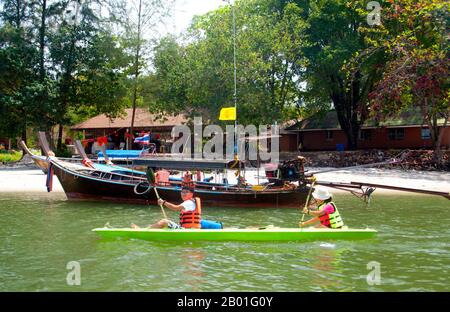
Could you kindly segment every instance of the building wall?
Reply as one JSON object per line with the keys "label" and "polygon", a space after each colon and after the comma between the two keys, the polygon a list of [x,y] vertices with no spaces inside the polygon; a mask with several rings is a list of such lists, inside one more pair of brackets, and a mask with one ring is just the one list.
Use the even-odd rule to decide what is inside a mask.
{"label": "building wall", "polygon": [[[98,128],[96,129],[84,129],[86,137],[93,137],[95,138],[107,135],[109,135],[116,131],[122,134],[127,130],[123,128],[119,129],[103,128]],[[134,128],[134,131],[138,132],[142,131],[156,133],[160,134],[163,137],[171,137],[171,133],[172,127],[152,127],[144,128],[136,127],[138,128]],[[82,128],[81,130],[76,130],[82,133],[83,132]]]}
{"label": "building wall", "polygon": [[[422,127],[410,127],[408,128],[402,128],[404,132],[404,137],[401,139],[389,139],[389,128],[370,129],[370,138],[366,140],[358,139],[358,149],[404,149],[408,148],[411,149],[432,148],[433,146],[431,139],[422,139]],[[337,150],[337,144],[344,144],[344,149],[348,148],[347,138],[342,130],[332,130],[332,138],[327,139],[327,131],[322,130],[318,131],[306,131],[301,133],[303,144],[303,150],[307,151],[322,150]],[[446,127],[442,138],[441,145],[444,149],[450,148],[450,127]],[[400,129],[398,128],[390,128],[393,129]]]}
{"label": "building wall", "polygon": [[[388,134],[389,130],[388,128],[372,129],[372,135],[370,140],[359,140],[359,148],[381,148],[379,149],[388,148],[400,148],[398,149],[406,148],[415,149],[428,148],[433,148],[433,143],[431,139],[426,139],[422,138],[422,127],[411,127],[409,128],[404,128],[404,138],[400,140],[394,139],[395,140],[390,139]],[[446,129],[441,128],[444,132],[444,134],[440,145],[444,148],[450,148],[450,127],[444,128]]]}
{"label": "building wall", "polygon": [[441,143],[445,148],[450,150],[450,127],[447,127],[445,130]]}
{"label": "building wall", "polygon": [[5,149],[8,149],[9,141],[7,138],[1,138],[0,136],[0,145],[4,146]]}
{"label": "building wall", "polygon": [[287,134],[282,134],[279,139],[279,150],[282,151],[298,151],[297,138],[297,134],[295,133],[289,133]]}
{"label": "building wall", "polygon": [[347,149],[348,144],[347,143],[347,139],[344,132],[341,130],[331,130],[332,134],[332,138],[327,139],[327,131],[306,131],[301,133],[301,137],[300,139],[302,143],[303,150],[307,151],[322,150],[337,150],[337,144],[344,144],[344,148]]}

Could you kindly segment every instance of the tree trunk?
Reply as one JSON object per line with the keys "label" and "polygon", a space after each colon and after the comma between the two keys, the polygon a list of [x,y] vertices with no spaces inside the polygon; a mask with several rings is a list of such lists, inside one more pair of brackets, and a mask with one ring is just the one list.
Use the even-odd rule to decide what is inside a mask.
{"label": "tree trunk", "polygon": [[361,126],[364,122],[365,118],[363,114],[357,114],[361,106],[361,77],[359,73],[355,73],[353,80],[347,88],[347,82],[337,76],[331,76],[330,79],[331,84],[335,86],[331,94],[331,98],[336,111],[339,123],[347,138],[348,150],[356,150],[358,147],[358,137]]}
{"label": "tree trunk", "polygon": [[67,66],[64,75],[61,90],[61,114],[59,122],[58,136],[57,143],[57,150],[60,151],[62,147],[62,141],[64,118],[65,113],[69,106],[69,98],[70,86],[72,67],[74,60],[74,52],[76,40],[74,35],[72,32],[72,38],[68,56],[67,61]]}
{"label": "tree trunk", "polygon": [[333,102],[337,115],[339,123],[347,138],[348,150],[354,150],[358,148],[357,143],[358,135],[360,128],[359,122],[356,117],[356,112],[352,108],[351,102],[350,104],[338,94],[334,94],[332,97]]}
{"label": "tree trunk", "polygon": [[17,28],[21,29],[21,5],[22,5],[20,0],[17,0],[16,7],[16,11],[17,9],[16,14],[17,14],[16,17],[16,24]]}
{"label": "tree trunk", "polygon": [[442,139],[447,122],[445,122],[443,127],[441,128],[440,129],[436,122],[436,127],[434,131],[435,133],[435,140],[433,140],[434,150],[434,152],[433,159],[436,164],[438,168],[442,168],[444,165],[443,153],[441,147],[441,145]]}
{"label": "tree trunk", "polygon": [[62,143],[63,129],[63,125],[61,124],[59,124],[58,133],[57,146],[57,150],[60,151],[61,151],[62,147]]}
{"label": "tree trunk", "polygon": [[443,130],[447,124],[447,120],[445,121],[443,129],[439,129],[437,114],[435,113],[430,113],[429,109],[428,105],[428,101],[425,97],[424,101],[425,107],[428,107],[428,112],[426,117],[426,121],[430,130],[430,134],[433,144],[434,153],[433,154],[433,160],[438,168],[443,168],[443,154],[441,148],[441,142],[444,131]]}
{"label": "tree trunk", "polygon": [[41,25],[39,32],[40,40],[40,77],[41,81],[43,81],[45,77],[44,59],[45,41],[46,21],[46,4],[47,0],[43,0],[42,4],[42,8]]}
{"label": "tree trunk", "polygon": [[[27,146],[27,137],[26,126],[25,124],[23,129],[22,130],[21,139]],[[25,150],[22,150],[22,153],[21,160],[26,154]]]}

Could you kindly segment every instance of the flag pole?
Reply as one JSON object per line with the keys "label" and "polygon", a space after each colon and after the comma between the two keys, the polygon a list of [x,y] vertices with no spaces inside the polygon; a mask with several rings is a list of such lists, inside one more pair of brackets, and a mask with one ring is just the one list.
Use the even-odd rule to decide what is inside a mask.
{"label": "flag pole", "polygon": [[234,76],[234,92],[233,96],[235,113],[234,134],[234,154],[236,160],[237,158],[238,153],[237,136],[237,76],[236,55],[236,27],[235,12],[234,3],[231,3],[231,0],[223,0],[223,1],[228,3],[231,7],[232,11],[233,29],[233,54]]}
{"label": "flag pole", "polygon": [[232,8],[233,22],[233,53],[234,73],[234,95],[235,119],[235,152],[236,158],[238,154],[237,135],[237,76],[236,55],[236,32],[235,11],[234,4],[235,3],[231,4]]}
{"label": "flag pole", "polygon": [[[234,1],[232,4],[230,0],[230,4],[232,9],[233,29],[233,54],[234,76],[234,92],[233,96],[234,100],[235,116],[235,123],[234,128],[235,136],[234,134],[235,148],[235,153],[234,158],[237,163],[238,161],[238,167],[237,174],[238,184],[240,188],[241,170],[240,172],[241,166],[239,161],[238,150],[238,145],[237,122],[237,75],[236,52],[236,27],[235,8]],[[245,142],[244,145],[245,147]],[[245,172],[244,175],[245,177]]]}

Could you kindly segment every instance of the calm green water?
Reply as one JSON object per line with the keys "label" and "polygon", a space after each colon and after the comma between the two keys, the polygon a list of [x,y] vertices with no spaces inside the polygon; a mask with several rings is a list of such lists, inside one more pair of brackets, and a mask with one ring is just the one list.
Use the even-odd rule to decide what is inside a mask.
{"label": "calm green water", "polygon": [[[66,201],[65,196],[57,193],[28,195],[2,193],[0,197],[0,291],[448,291],[450,287],[450,201],[438,197],[404,196],[399,197],[375,195],[369,208],[352,195],[336,196],[336,201],[347,224],[351,227],[372,227],[379,231],[378,237],[372,240],[298,243],[226,242],[167,243],[132,240],[101,241],[90,229],[104,225],[108,220],[112,226],[126,226],[133,222],[144,225],[161,218],[160,208],[100,203],[76,203]],[[211,209],[203,209],[207,218],[221,220],[228,226],[272,225],[287,227],[295,226],[299,218],[298,210],[274,209]],[[66,280],[68,261],[78,261],[81,266],[81,286],[68,286]],[[369,286],[365,278],[371,270],[366,267],[370,261],[380,262],[381,285]]]}

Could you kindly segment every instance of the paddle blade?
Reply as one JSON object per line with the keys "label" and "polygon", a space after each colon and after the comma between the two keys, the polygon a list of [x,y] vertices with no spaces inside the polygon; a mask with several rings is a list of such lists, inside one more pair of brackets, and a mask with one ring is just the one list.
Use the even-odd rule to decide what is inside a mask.
{"label": "paddle blade", "polygon": [[226,166],[229,169],[239,169],[244,167],[244,163],[242,161],[238,160],[231,160],[233,161],[229,161]]}
{"label": "paddle blade", "polygon": [[152,168],[148,167],[146,172],[146,176],[148,181],[150,184],[154,184],[155,182],[155,174]]}

